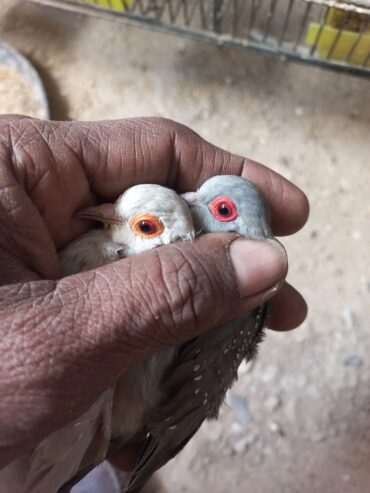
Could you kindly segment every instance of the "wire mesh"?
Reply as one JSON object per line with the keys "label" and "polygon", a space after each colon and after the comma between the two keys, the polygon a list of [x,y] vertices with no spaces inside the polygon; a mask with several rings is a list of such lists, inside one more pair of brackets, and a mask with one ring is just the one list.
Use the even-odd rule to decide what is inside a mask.
{"label": "wire mesh", "polygon": [[32,0],[32,1],[61,8],[103,16],[109,16],[132,23],[145,25],[152,28],[222,45],[257,51],[264,54],[340,70],[355,74],[370,76],[370,0],[175,0]]}

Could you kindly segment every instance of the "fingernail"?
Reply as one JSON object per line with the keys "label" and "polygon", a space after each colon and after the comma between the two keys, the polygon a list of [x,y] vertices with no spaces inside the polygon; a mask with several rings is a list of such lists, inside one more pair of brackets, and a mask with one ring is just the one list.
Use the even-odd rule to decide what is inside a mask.
{"label": "fingernail", "polygon": [[284,249],[276,240],[252,240],[239,238],[230,245],[230,255],[240,296],[243,298],[268,290],[285,277],[287,270],[287,257]]}

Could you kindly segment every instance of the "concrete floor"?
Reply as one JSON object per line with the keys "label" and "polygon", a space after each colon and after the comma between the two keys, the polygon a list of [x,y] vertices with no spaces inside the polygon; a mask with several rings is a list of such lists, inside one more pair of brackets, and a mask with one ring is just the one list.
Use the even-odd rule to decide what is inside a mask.
{"label": "concrete floor", "polygon": [[162,492],[216,493],[252,491],[256,493],[370,493],[370,264],[369,260],[370,240],[370,86],[367,80],[263,58],[253,54],[227,50],[102,20],[79,17],[28,4],[3,0],[0,9],[0,37],[25,53],[39,70],[46,86],[54,119],[102,119],[159,114],[186,124],[217,145],[267,164],[303,188],[311,200],[311,218],[305,229],[293,238],[283,239],[290,257],[289,280],[302,290],[309,303],[309,317],[300,329],[289,334],[269,333],[254,366],[241,369],[239,383],[234,387],[232,407],[225,407],[218,422],[207,423],[183,453],[162,471],[157,489]]}

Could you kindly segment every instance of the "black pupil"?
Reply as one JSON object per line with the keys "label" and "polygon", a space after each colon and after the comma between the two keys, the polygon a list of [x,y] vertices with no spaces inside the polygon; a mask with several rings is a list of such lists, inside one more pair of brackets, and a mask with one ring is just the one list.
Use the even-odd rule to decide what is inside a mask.
{"label": "black pupil", "polygon": [[153,231],[153,227],[149,222],[143,221],[140,224],[140,230],[144,233],[151,233]]}
{"label": "black pupil", "polygon": [[230,211],[229,207],[225,204],[221,203],[218,210],[222,216],[226,216],[230,215]]}

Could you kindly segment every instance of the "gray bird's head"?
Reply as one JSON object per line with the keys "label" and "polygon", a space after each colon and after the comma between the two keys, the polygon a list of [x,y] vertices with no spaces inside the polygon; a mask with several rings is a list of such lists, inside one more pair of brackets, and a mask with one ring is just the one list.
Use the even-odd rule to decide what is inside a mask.
{"label": "gray bird's head", "polygon": [[194,228],[191,215],[186,203],[177,193],[170,189],[154,184],[143,184],[131,187],[118,198],[115,204],[104,204],[94,207],[90,207],[81,211],[79,217],[97,220],[103,223],[107,229],[112,241],[122,245],[126,256],[134,255],[153,248],[182,240],[192,240],[194,236]]}
{"label": "gray bird's head", "polygon": [[189,192],[182,195],[190,207],[197,234],[217,232],[236,232],[244,236],[257,239],[268,238],[272,236],[269,213],[267,206],[261,193],[252,183],[238,176],[226,175],[221,175],[210,178],[195,192]]}

